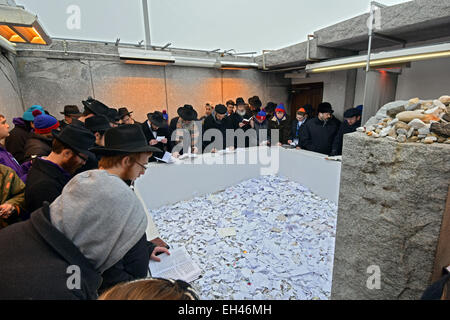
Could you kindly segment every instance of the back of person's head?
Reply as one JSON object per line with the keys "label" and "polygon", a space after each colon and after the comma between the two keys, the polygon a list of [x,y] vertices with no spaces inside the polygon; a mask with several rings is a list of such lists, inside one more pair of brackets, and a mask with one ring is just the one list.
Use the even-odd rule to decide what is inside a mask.
{"label": "back of person's head", "polygon": [[143,236],[147,227],[147,217],[142,205],[132,190],[118,177],[103,170],[93,170],[78,174],[65,186],[61,194],[50,206],[50,217],[52,225],[70,240],[92,264],[95,269],[101,273],[117,263]]}
{"label": "back of person's head", "polygon": [[199,300],[198,294],[195,291],[188,283],[180,280],[176,280],[156,278],[145,279],[119,284],[103,293],[99,298],[99,300]]}

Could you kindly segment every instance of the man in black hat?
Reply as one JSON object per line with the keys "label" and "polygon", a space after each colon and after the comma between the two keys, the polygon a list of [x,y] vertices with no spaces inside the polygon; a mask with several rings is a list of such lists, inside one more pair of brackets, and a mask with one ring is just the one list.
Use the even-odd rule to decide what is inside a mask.
{"label": "man in black hat", "polygon": [[120,124],[120,119],[119,114],[117,109],[113,108],[109,108],[106,115],[110,123],[111,127],[118,127]]}
{"label": "man in black hat", "polygon": [[255,97],[249,98],[250,111],[252,115],[252,116],[256,116],[260,111],[262,106],[262,103],[259,97],[257,96],[253,96]]}
{"label": "man in black hat", "polygon": [[[202,146],[200,142],[201,128],[201,122],[196,124],[198,115],[192,105],[185,105],[182,107],[178,108],[177,112],[179,116],[172,119],[170,123],[169,130],[171,144],[170,149],[174,157],[177,157],[182,154],[190,148],[193,154],[200,153],[200,149]],[[184,145],[184,133],[189,133],[190,139],[190,145]]]}
{"label": "man in black hat", "polygon": [[60,125],[61,129],[70,124],[72,124],[73,120],[78,120],[81,116],[82,115],[77,105],[66,105],[63,112],[59,112],[64,115],[64,120],[60,120]]}
{"label": "man in black hat", "polygon": [[[147,119],[141,126],[143,132],[149,144],[163,151],[163,152],[167,150],[170,140],[169,130],[165,124],[163,113],[158,111],[154,111],[156,112],[147,114]],[[154,157],[162,158],[164,153],[154,153],[154,156],[151,161],[155,161]]]}
{"label": "man in black hat", "polygon": [[327,155],[330,155],[332,151],[332,147],[335,136],[336,136],[340,126],[340,121],[332,116],[334,112],[330,103],[325,102],[318,105],[318,117],[311,120],[306,123],[304,129],[300,142],[300,147],[303,149]]}
{"label": "man in black hat", "polygon": [[341,125],[339,130],[333,142],[332,153],[329,155],[336,156],[342,155],[343,142],[343,138],[345,134],[351,133],[356,131],[359,126],[357,123],[357,119],[359,112],[356,108],[352,108],[345,111],[344,116],[344,121]]}
{"label": "man in black hat", "polygon": [[[137,178],[145,173],[148,161],[156,151],[161,154],[162,150],[149,145],[140,125],[135,124],[133,125],[124,125],[108,130],[105,135],[105,146],[91,148],[90,150],[101,157],[99,164],[99,168],[108,172],[109,174],[117,176],[129,185],[132,185]],[[146,277],[148,268],[149,259],[158,261],[160,259],[155,255],[163,252],[168,253],[167,246],[161,239],[151,240],[162,245],[158,246],[148,241],[147,241],[145,234],[142,240],[129,251],[125,255],[119,262],[102,274],[103,282],[100,291],[103,291],[121,282],[130,281]]]}
{"label": "man in black hat", "polygon": [[[104,135],[107,130],[112,129],[109,120],[104,116],[94,116],[86,119],[85,123],[85,127],[93,133],[95,137],[95,142],[94,146],[104,146]],[[82,167],[77,170],[75,174],[78,174],[85,171],[91,170],[98,169],[98,162],[100,159],[100,157],[96,156],[94,157],[89,157],[86,163]]]}
{"label": "man in black hat", "polygon": [[119,108],[118,113],[120,120],[121,124],[134,124],[138,123],[131,117],[131,113],[132,115],[133,111],[127,111],[129,110],[125,107],[121,108]]}
{"label": "man in black hat", "polygon": [[84,165],[89,158],[93,158],[95,155],[87,150],[94,145],[95,137],[91,132],[84,128],[72,125],[68,125],[61,132],[54,130],[52,133],[55,138],[52,145],[52,152],[46,157],[34,159],[28,175],[25,191],[25,202],[27,211],[31,213],[43,206],[44,200],[50,203],[60,195],[64,186],[68,183],[78,168]]}
{"label": "man in black hat", "polygon": [[108,113],[110,108],[99,101],[92,98],[93,97],[88,97],[87,101],[82,101],[82,102],[84,106],[84,111],[82,115],[78,120],[84,123],[87,118],[100,115],[103,115],[108,117]]}
{"label": "man in black hat", "polygon": [[[227,129],[233,130],[232,124],[229,118],[226,116],[227,112],[227,109],[224,105],[220,104],[215,106],[215,108],[211,115],[206,118],[203,127],[203,148],[204,152],[211,152],[213,153],[219,150],[224,150],[227,146],[226,133]],[[219,132],[208,131],[214,129],[218,130]],[[215,137],[220,132],[222,137]]]}

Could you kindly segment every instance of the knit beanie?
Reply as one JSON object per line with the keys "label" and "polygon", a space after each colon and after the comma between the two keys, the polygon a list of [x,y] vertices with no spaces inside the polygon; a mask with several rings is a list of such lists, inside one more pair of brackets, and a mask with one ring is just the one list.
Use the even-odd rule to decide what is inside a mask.
{"label": "knit beanie", "polygon": [[42,106],[36,105],[35,105],[31,107],[26,111],[25,112],[22,117],[24,121],[34,121],[33,111],[38,110],[40,110],[42,114],[45,113],[45,112]]}
{"label": "knit beanie", "polygon": [[265,120],[267,115],[266,112],[262,110],[263,111],[258,112],[258,114],[256,116],[257,119],[262,122],[263,121]]}
{"label": "knit beanie", "polygon": [[286,111],[284,105],[285,104],[281,104],[277,106],[275,110],[275,112],[281,112],[286,113]]}
{"label": "knit beanie", "polygon": [[162,111],[163,117],[163,119],[167,121],[169,117],[166,110],[164,110]]}
{"label": "knit beanie", "polygon": [[39,134],[48,134],[52,132],[52,130],[59,128],[59,124],[58,120],[51,116],[44,114],[39,110],[34,110],[33,112],[34,120],[35,132]]}

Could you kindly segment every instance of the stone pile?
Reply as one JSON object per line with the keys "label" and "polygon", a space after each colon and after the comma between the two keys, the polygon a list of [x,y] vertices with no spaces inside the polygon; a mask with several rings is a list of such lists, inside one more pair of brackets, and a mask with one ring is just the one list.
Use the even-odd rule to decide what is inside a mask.
{"label": "stone pile", "polygon": [[415,98],[408,101],[397,101],[389,103],[381,108],[376,115],[369,120],[364,127],[357,128],[357,131],[366,133],[369,136],[375,138],[384,138],[401,143],[411,142],[412,143],[423,143],[427,144],[440,143],[450,144],[450,96],[443,96],[436,100],[428,100],[426,101]]}

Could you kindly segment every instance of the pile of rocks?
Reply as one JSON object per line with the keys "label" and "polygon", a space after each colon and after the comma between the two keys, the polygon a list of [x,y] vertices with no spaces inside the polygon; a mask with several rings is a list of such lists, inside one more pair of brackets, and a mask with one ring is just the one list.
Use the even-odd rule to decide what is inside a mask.
{"label": "pile of rocks", "polygon": [[424,143],[426,144],[441,143],[450,144],[450,96],[443,96],[438,99],[425,101],[415,98],[408,101],[396,101],[383,106],[374,117],[369,120],[364,127],[357,128],[357,131],[365,133],[374,138],[384,138],[401,143],[410,142]]}

